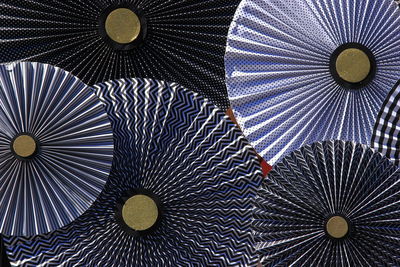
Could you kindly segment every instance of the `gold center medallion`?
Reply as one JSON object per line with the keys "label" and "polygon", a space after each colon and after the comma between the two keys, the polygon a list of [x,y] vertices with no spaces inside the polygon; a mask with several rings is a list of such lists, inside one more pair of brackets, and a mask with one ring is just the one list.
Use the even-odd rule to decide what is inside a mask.
{"label": "gold center medallion", "polygon": [[140,33],[141,29],[141,25],[139,17],[131,10],[126,8],[119,8],[114,10],[110,13],[106,19],[105,26],[106,32],[109,37],[114,41],[121,44],[127,44],[137,39]]}

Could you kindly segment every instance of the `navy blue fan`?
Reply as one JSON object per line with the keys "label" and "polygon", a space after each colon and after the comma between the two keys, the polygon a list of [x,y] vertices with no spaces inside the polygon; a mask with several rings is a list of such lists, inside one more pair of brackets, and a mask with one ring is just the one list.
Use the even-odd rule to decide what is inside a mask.
{"label": "navy blue fan", "polygon": [[2,236],[0,233],[0,266],[2,267],[6,267],[10,266],[10,265],[7,254],[6,253],[6,249],[4,245]]}
{"label": "navy blue fan", "polygon": [[200,96],[176,84],[144,79],[128,79],[108,82],[94,86],[98,95],[105,104],[113,127],[115,140],[115,151],[113,169],[105,189],[93,206],[82,216],[67,226],[48,234],[27,238],[7,237],[8,254],[13,265],[21,265],[112,266],[254,266],[257,262],[251,230],[253,202],[262,179],[261,172],[255,153],[240,132],[225,114]]}
{"label": "navy blue fan", "polygon": [[342,141],[326,141],[307,145],[291,153],[275,165],[260,189],[256,201],[254,229],[257,248],[264,266],[400,266],[400,260],[400,172],[395,165],[379,153],[364,145]]}
{"label": "navy blue fan", "polygon": [[394,0],[381,0],[377,1],[359,0],[242,0],[230,29],[225,59],[228,93],[235,115],[245,135],[258,152],[269,164],[273,165],[289,153],[307,144],[322,140],[339,139],[366,144],[370,144],[374,124],[380,108],[387,94],[400,77],[400,11]]}
{"label": "navy blue fan", "polygon": [[69,73],[53,66],[37,63],[25,63],[0,65],[0,216],[0,234],[16,236],[29,236],[50,232],[68,224],[86,211],[101,192],[107,180],[111,166],[113,154],[113,139],[111,125],[103,105],[89,87]]}
{"label": "navy blue fan", "polygon": [[90,85],[108,80],[129,77],[145,77],[177,82],[188,88],[193,88],[225,110],[229,105],[225,84],[224,57],[226,41],[229,26],[240,0],[209,0],[205,1],[191,0],[168,1],[164,0],[57,0],[0,0],[1,11],[0,24],[0,62],[10,62],[20,60],[38,61],[58,66],[71,72]]}

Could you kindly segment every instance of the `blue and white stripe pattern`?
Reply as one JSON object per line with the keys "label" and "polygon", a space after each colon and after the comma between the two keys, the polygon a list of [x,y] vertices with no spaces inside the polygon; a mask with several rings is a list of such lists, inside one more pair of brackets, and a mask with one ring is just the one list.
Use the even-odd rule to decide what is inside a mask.
{"label": "blue and white stripe pattern", "polygon": [[[276,164],[261,187],[256,202],[254,230],[258,250],[264,266],[400,266],[400,249],[399,245],[400,233],[400,170],[391,162],[379,153],[364,145],[341,141],[326,141],[307,145],[285,157],[282,161]],[[347,238],[338,240],[331,239],[324,231],[324,223],[329,217],[339,215],[346,217],[352,226]]]}
{"label": "blue and white stripe pattern", "polygon": [[[93,206],[82,216],[68,226],[48,234],[29,238],[17,238],[9,237],[5,239],[10,259],[14,265],[33,266],[61,265],[66,266],[229,266],[255,266],[257,262],[251,230],[253,202],[262,179],[261,172],[255,153],[241,133],[222,111],[200,96],[178,85],[146,79],[123,79],[94,86],[99,97],[105,104],[114,130],[115,148],[113,169],[105,189]],[[128,189],[146,189],[156,194],[162,203],[163,213],[159,226],[153,233],[140,237],[135,237],[125,232],[115,219],[115,204]]]}
{"label": "blue and white stripe pattern", "polygon": [[[113,152],[113,144],[112,129],[103,105],[98,99],[91,89],[74,76],[58,68],[43,64],[26,62],[13,64],[0,65],[0,229],[0,233],[13,236],[30,236],[50,232],[66,225],[85,212],[95,200],[105,185],[111,168]],[[31,160],[23,161],[15,157],[11,150],[10,144],[13,138],[20,133],[28,133],[36,137],[40,145],[39,153]]]}
{"label": "blue and white stripe pattern", "polygon": [[[364,0],[243,0],[238,9],[230,30],[225,61],[227,77],[228,95],[236,117],[244,133],[259,154],[271,164],[275,163],[288,153],[306,144],[321,140],[338,139],[370,144],[373,127],[379,110],[387,94],[399,78],[400,68],[400,11],[394,0],[382,0],[378,1]],[[375,56],[377,67],[375,78],[364,88],[352,90],[339,86],[330,73],[329,63],[331,55],[341,44],[355,42],[366,46]]]}

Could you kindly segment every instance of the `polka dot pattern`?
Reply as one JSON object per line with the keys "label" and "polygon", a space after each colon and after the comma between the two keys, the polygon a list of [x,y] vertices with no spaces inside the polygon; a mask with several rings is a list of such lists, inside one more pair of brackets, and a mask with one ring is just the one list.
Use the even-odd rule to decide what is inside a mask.
{"label": "polka dot pattern", "polygon": [[[369,144],[374,123],[379,110],[387,94],[399,78],[400,68],[400,34],[400,11],[393,0],[376,1],[358,0],[291,0],[245,0],[240,4],[229,32],[227,50],[225,57],[228,93],[229,98],[236,117],[244,133],[260,155],[272,165],[290,152],[306,144],[322,140],[339,139]],[[340,45],[354,42],[366,46],[375,56],[377,67],[375,78],[363,88],[353,90],[342,87],[333,78],[329,68],[330,56]]]}
{"label": "polka dot pattern", "polygon": [[[56,1],[52,0],[0,0],[1,9],[0,24],[2,28],[0,38],[0,62],[23,61],[33,61],[47,63],[58,66],[71,72],[87,83],[92,85],[96,83],[113,79],[133,77],[149,78],[177,82],[190,89],[197,91],[223,109],[227,109],[229,105],[226,89],[223,57],[225,52],[227,32],[240,0],[212,0],[208,1],[186,0],[173,1],[157,0],[95,0],[91,1],[77,0]],[[130,5],[142,13],[147,22],[147,34],[140,46],[128,51],[114,50],[99,34],[100,22],[99,18],[105,9],[122,4]]]}

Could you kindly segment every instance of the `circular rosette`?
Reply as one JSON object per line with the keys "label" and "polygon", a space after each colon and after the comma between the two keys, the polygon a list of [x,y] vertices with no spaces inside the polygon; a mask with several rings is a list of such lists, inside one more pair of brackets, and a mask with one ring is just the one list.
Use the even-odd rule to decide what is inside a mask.
{"label": "circular rosette", "polygon": [[[114,164],[108,184],[96,203],[82,216],[69,225],[52,233],[30,238],[5,238],[11,264],[50,265],[151,266],[256,266],[257,260],[251,230],[253,202],[262,179],[260,167],[255,153],[241,133],[222,111],[200,96],[178,85],[146,79],[128,79],[108,82],[94,86],[98,95],[105,104],[113,127],[115,144]],[[35,252],[41,250],[40,256]]]}
{"label": "circular rosette", "polygon": [[61,3],[53,0],[0,0],[2,16],[0,18],[0,62],[13,62],[19,60],[28,60],[51,64],[69,71],[90,85],[109,80],[130,77],[149,77],[162,80],[179,82],[183,86],[197,91],[225,110],[229,105],[225,81],[224,58],[228,29],[240,0],[218,0],[202,1],[184,0],[176,1],[154,0],[66,0]]}
{"label": "circular rosette", "polygon": [[257,248],[264,266],[282,265],[287,266],[394,266],[400,265],[398,241],[400,237],[400,230],[398,222],[400,218],[400,171],[379,153],[363,145],[344,141],[326,141],[307,145],[285,157],[282,161],[276,164],[261,187],[256,200],[254,230]]}
{"label": "circular rosette", "polygon": [[7,65],[0,65],[0,216],[0,233],[7,235],[28,236],[45,233],[59,228],[71,222],[85,212],[95,200],[102,190],[108,178],[113,155],[113,139],[111,126],[103,106],[92,90],[74,76],[58,68],[38,63],[18,63]]}
{"label": "circular rosette", "polygon": [[259,154],[272,165],[279,161],[282,157],[306,144],[322,140],[339,139],[366,144],[370,144],[374,124],[380,108],[387,94],[397,81],[400,70],[400,10],[393,0],[372,1],[358,0],[244,0],[240,5],[230,29],[225,59],[228,93],[235,115],[244,133]]}

